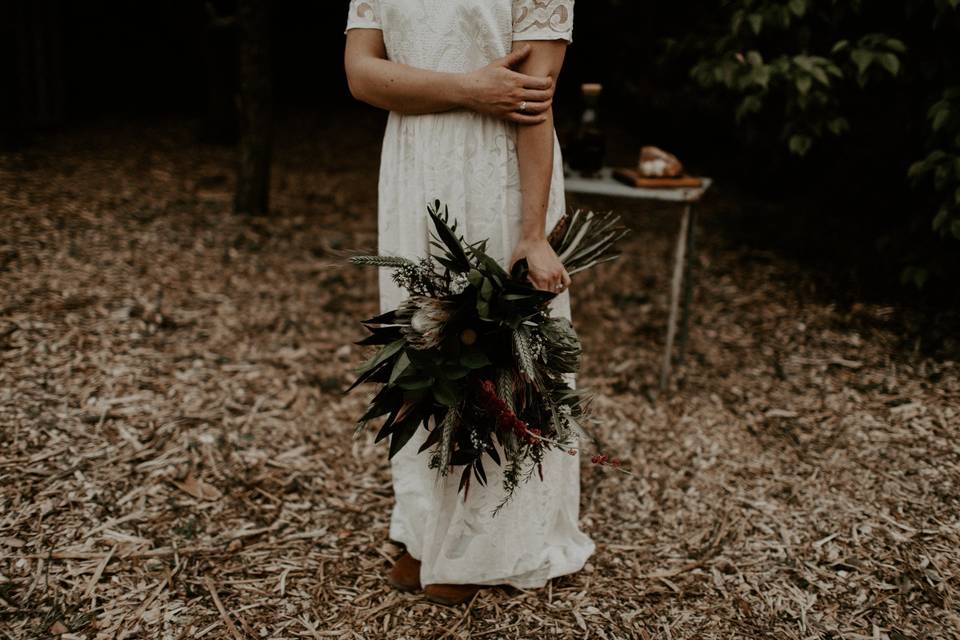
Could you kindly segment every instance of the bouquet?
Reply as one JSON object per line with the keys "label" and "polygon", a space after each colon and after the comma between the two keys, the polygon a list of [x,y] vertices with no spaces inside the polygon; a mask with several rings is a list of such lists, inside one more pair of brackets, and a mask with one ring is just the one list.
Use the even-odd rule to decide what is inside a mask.
{"label": "bouquet", "polygon": [[[471,477],[485,485],[484,457],[503,467],[504,500],[497,508],[504,506],[520,483],[538,472],[542,481],[544,453],[555,448],[576,455],[573,447],[582,430],[586,399],[582,390],[574,390],[567,380],[580,369],[581,343],[569,320],[551,316],[548,303],[558,294],[535,289],[527,280],[528,264],[520,259],[509,273],[486,252],[486,241],[469,243],[459,235],[446,207],[437,201],[427,209],[433,226],[430,245],[438,251],[417,261],[390,256],[355,256],[352,263],[392,269],[394,281],[410,295],[398,308],[362,322],[371,334],[356,344],[378,346],[377,352],[358,371],[358,377],[348,391],[363,383],[376,383],[380,388],[357,423],[358,434],[371,420],[382,419],[376,441],[389,437],[391,459],[421,427],[429,432],[419,452],[429,451],[429,466],[443,476],[460,467],[459,489],[468,495]],[[548,239],[570,276],[617,257],[612,246],[628,232],[615,214],[578,211],[563,216]],[[595,455],[593,462],[619,467],[619,462]]]}

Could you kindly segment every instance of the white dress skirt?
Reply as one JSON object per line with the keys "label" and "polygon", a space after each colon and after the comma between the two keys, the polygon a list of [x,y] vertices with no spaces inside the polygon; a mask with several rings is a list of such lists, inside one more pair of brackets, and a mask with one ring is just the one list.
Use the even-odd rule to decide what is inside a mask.
{"label": "white dress skirt", "polygon": [[[391,461],[395,501],[391,517],[390,538],[405,545],[409,553],[421,562],[421,584],[507,584],[522,588],[538,588],[554,577],[579,571],[594,550],[594,542],[579,529],[579,458],[558,451],[548,452],[543,465],[544,481],[536,477],[520,485],[509,503],[494,517],[491,512],[503,500],[502,468],[487,463],[487,486],[473,482],[466,500],[458,490],[459,472],[441,478],[428,465],[428,454],[416,453],[427,434],[422,428]],[[519,239],[522,213],[515,125],[464,109],[429,115],[389,114],[383,141],[379,182],[378,245],[379,253],[413,258],[428,255],[430,230],[426,204],[438,199],[445,203],[468,241],[488,239],[488,253],[505,264]],[[475,70],[509,53],[515,40],[572,40],[573,0],[351,0],[347,28],[382,29],[388,59],[418,68],[457,73]],[[561,152],[554,135],[554,165],[547,220],[547,232],[565,211]],[[405,296],[384,269],[379,276],[381,310],[394,309]],[[553,300],[553,314],[570,318],[568,291]]]}

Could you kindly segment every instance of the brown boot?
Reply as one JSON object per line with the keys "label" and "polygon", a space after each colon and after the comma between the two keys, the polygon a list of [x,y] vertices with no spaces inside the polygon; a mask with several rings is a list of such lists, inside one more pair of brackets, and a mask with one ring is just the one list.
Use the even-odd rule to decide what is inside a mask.
{"label": "brown boot", "polygon": [[388,582],[395,588],[401,591],[418,591],[421,587],[419,576],[421,562],[414,559],[409,553],[405,552],[395,563],[388,573]]}
{"label": "brown boot", "polygon": [[424,593],[429,600],[433,602],[445,605],[458,605],[468,601],[476,595],[481,587],[476,585],[462,584],[429,584],[424,589]]}

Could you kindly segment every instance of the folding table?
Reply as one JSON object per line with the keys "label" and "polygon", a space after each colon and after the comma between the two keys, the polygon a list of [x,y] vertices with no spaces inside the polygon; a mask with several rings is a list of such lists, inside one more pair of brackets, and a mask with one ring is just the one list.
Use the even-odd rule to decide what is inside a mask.
{"label": "folding table", "polygon": [[[611,168],[606,167],[594,176],[585,177],[567,167],[565,171],[565,188],[566,192],[621,198],[675,202],[683,204],[678,234],[675,247],[670,293],[668,323],[660,377],[660,390],[667,390],[672,368],[674,342],[678,341],[678,364],[682,363],[688,338],[690,309],[694,272],[696,206],[712,184],[712,179],[704,178],[700,187],[637,188],[620,182],[613,178]],[[679,317],[679,339],[677,339]]]}

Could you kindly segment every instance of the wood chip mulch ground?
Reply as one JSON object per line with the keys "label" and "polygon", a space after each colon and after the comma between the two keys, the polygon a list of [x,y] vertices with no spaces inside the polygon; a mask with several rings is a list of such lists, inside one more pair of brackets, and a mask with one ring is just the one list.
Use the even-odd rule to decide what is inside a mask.
{"label": "wood chip mulch ground", "polygon": [[582,525],[599,547],[586,569],[537,591],[490,588],[462,607],[442,607],[390,589],[383,574],[401,550],[386,540],[391,491],[385,448],[350,434],[367,395],[340,393],[365,354],[349,343],[363,334],[356,321],[376,311],[375,273],[343,265],[345,254],[375,247],[375,187],[379,121],[286,126],[277,145],[273,218],[241,220],[231,215],[232,153],[193,143],[186,127],[168,123],[103,125],[51,136],[23,152],[0,156],[0,638],[153,638],[157,639],[368,638],[916,639],[960,637],[960,364],[910,353],[891,321],[897,309],[866,303],[841,308],[813,292],[808,273],[778,256],[756,256],[707,232],[698,248],[699,279],[687,357],[669,394],[656,393],[675,216],[667,209],[641,209],[623,259],[574,284],[574,315],[587,350],[582,385],[593,388],[602,448],[626,458],[632,477],[583,466]]}

